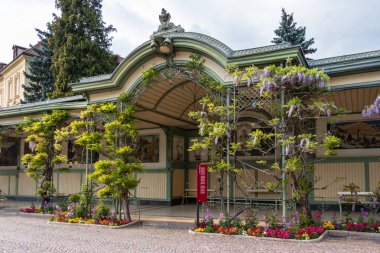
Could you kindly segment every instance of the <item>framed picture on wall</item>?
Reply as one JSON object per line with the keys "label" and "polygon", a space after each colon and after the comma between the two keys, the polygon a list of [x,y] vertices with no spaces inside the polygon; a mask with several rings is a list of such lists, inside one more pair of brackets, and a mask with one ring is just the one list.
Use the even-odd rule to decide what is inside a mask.
{"label": "framed picture on wall", "polygon": [[158,163],[159,161],[159,152],[160,154],[159,145],[159,135],[144,135],[138,137],[136,142],[136,146],[135,150],[134,155],[137,158],[143,163]]}
{"label": "framed picture on wall", "polygon": [[184,161],[184,137],[178,136],[173,136],[173,160],[176,161]]}
{"label": "framed picture on wall", "polygon": [[[194,151],[190,151],[189,154],[189,161],[196,162],[200,161],[204,162],[208,160],[208,150],[196,150]],[[196,139],[200,140],[203,138],[199,137],[192,137],[194,138],[190,138],[189,145],[191,146],[193,142],[191,141]]]}

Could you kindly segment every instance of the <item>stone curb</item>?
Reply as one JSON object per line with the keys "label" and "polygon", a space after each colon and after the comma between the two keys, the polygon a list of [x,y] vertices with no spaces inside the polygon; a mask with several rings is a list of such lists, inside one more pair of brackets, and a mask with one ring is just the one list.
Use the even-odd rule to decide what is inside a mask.
{"label": "stone curb", "polygon": [[138,225],[142,223],[141,221],[134,221],[130,223],[122,225],[117,226],[113,226],[96,224],[89,224],[77,223],[59,222],[51,221],[47,221],[47,224],[51,225],[68,226],[72,226],[93,227],[111,229],[120,229],[125,228],[130,226],[134,226]]}
{"label": "stone curb", "polygon": [[358,237],[362,239],[379,239],[380,237],[380,233],[359,232],[353,231],[348,231],[332,230],[328,230],[329,234],[329,236],[334,237],[348,237],[353,236]]}
{"label": "stone curb", "polygon": [[53,214],[36,213],[35,213],[31,213],[19,212],[15,214],[23,216],[38,217],[47,217],[53,215]]}
{"label": "stone curb", "polygon": [[[276,238],[270,237],[260,237],[250,236],[236,235],[232,235],[235,236],[238,238],[252,238],[261,240],[276,241],[287,241],[292,242],[311,243],[317,243],[328,237],[328,231],[323,231],[325,232],[321,234],[321,236],[315,239],[305,240],[287,239]],[[230,236],[228,235],[217,233],[213,233],[195,232],[189,229],[189,234],[200,234],[211,235],[226,236]]]}
{"label": "stone curb", "polygon": [[[348,237],[353,236],[358,237],[362,239],[379,239],[380,237],[380,233],[373,233],[363,232],[349,231],[327,230],[325,230],[323,234],[318,238],[316,239],[306,240],[286,239],[267,237],[258,237],[250,236],[236,235],[232,235],[238,238],[255,238],[261,240],[287,241],[293,242],[310,243],[317,243],[321,241],[330,236],[331,237]],[[191,230],[189,230],[189,234],[194,234],[192,235],[198,234],[211,235],[224,236],[228,236],[228,235],[217,233],[213,233],[195,232]]]}

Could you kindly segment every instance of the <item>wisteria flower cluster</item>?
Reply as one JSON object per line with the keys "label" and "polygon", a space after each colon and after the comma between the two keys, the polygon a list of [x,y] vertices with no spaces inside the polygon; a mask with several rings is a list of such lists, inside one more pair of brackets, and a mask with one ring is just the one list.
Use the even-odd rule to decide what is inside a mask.
{"label": "wisteria flower cluster", "polygon": [[262,69],[252,66],[248,67],[243,70],[238,69],[236,66],[228,66],[227,71],[233,75],[233,85],[236,87],[240,85],[244,80],[248,86],[256,84],[260,91],[260,95],[265,95],[282,87],[295,89],[294,88],[306,87],[314,89],[324,89],[328,88],[329,77],[322,71],[317,69],[311,69],[301,66],[290,65],[291,61],[289,60],[285,68],[279,68],[274,65],[268,66]]}
{"label": "wisteria flower cluster", "polygon": [[373,117],[380,116],[380,96],[378,96],[375,100],[373,104],[369,106],[362,111],[362,115],[364,118],[368,118]]}

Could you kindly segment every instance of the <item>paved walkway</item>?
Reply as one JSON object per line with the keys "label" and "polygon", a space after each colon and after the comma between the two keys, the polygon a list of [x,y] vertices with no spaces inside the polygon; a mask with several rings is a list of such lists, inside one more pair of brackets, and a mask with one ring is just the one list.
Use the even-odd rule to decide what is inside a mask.
{"label": "paved walkway", "polygon": [[[196,216],[196,204],[189,204],[187,205],[166,206],[150,205],[140,205],[140,215],[142,220],[146,221],[155,222],[177,222],[184,223],[193,224]],[[6,204],[8,208],[0,209],[0,214],[4,212],[16,213],[20,208],[30,207],[32,203],[24,201],[18,201],[8,200]],[[132,216],[135,220],[138,219],[138,207],[135,205],[131,205],[131,212]],[[265,218],[264,217],[268,210],[260,210],[257,216],[259,220],[263,222]],[[336,213],[338,219],[339,212],[333,212],[329,211],[324,214],[325,219],[331,219],[334,213]],[[220,211],[215,208],[209,209],[216,219],[218,218]],[[200,217],[203,217],[205,212],[206,212],[206,208],[200,208]],[[278,212],[278,217],[280,217],[280,209]],[[36,206],[39,206],[37,202]],[[378,215],[378,219],[380,218]]]}
{"label": "paved walkway", "polygon": [[0,252],[36,252],[40,253],[49,252],[140,252],[219,252],[232,252],[236,253],[243,252],[328,252],[379,252],[380,240],[361,240],[354,238],[330,238],[318,243],[313,244],[309,243],[291,242],[266,241],[249,237],[245,238],[238,238],[231,236],[222,236],[188,235],[188,225],[176,226],[148,226],[132,227],[124,229],[111,229],[103,228],[54,225],[47,224],[45,218],[28,217],[2,213],[0,217]]}

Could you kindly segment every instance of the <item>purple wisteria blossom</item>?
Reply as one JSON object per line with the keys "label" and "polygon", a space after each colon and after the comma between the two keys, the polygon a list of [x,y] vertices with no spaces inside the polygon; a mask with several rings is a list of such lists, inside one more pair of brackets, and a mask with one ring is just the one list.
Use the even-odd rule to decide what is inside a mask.
{"label": "purple wisteria blossom", "polygon": [[375,208],[376,208],[377,204],[378,204],[377,197],[373,197],[372,202],[372,207]]}
{"label": "purple wisteria blossom", "polygon": [[210,209],[207,209],[205,214],[204,219],[206,221],[212,221],[213,219],[212,213],[208,210]]}
{"label": "purple wisteria blossom", "polygon": [[379,96],[375,99],[374,103],[362,111],[362,116],[365,118],[373,117],[378,116],[380,116],[380,96]]}
{"label": "purple wisteria blossom", "polygon": [[367,219],[369,215],[370,214],[363,209],[365,208],[361,208],[360,211],[361,212],[360,215],[365,219]]}
{"label": "purple wisteria blossom", "polygon": [[294,211],[293,217],[294,215],[293,219],[293,222],[297,224],[299,223],[299,213],[296,209],[296,211]]}

